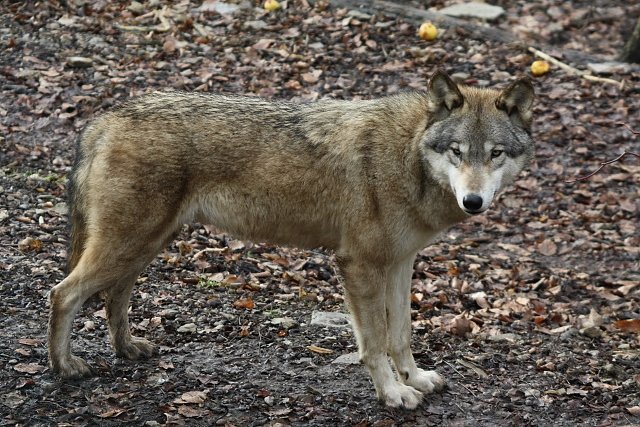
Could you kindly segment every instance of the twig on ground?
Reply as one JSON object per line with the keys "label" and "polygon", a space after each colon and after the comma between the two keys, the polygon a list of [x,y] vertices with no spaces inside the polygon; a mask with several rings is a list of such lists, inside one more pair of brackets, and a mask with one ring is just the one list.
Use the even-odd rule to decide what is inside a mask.
{"label": "twig on ground", "polygon": [[165,15],[167,8],[166,6],[161,10],[157,10],[147,13],[141,17],[148,17],[153,16],[155,20],[160,21],[160,24],[149,26],[141,26],[125,25],[116,23],[114,26],[122,31],[137,32],[145,33],[154,32],[160,33],[169,31],[172,27],[171,24]]}
{"label": "twig on ground", "polygon": [[[628,155],[634,156],[640,159],[640,154],[636,153],[625,151],[615,158],[604,162],[601,162],[599,167],[591,173],[585,176],[576,178],[565,182],[568,183],[573,183],[579,181],[587,180],[596,174],[606,166],[621,160],[623,158]],[[629,131],[636,135],[640,134],[640,131],[634,130],[631,126],[626,123],[622,122],[617,122],[616,124],[625,126]]]}
{"label": "twig on ground", "polygon": [[528,50],[536,56],[550,62],[555,65],[563,69],[571,74],[577,75],[587,80],[591,81],[614,84],[618,85],[621,90],[624,86],[624,81],[621,82],[616,80],[592,75],[585,71],[580,70],[565,63],[533,47],[529,47]]}
{"label": "twig on ground", "polygon": [[628,155],[634,156],[640,159],[640,154],[625,151],[614,159],[603,162],[601,162],[599,167],[594,171],[585,176],[580,177],[570,180],[564,182],[569,183],[574,183],[574,182],[587,180],[596,174],[606,166],[621,160],[623,158]]}
{"label": "twig on ground", "polygon": [[629,131],[635,135],[639,135],[640,133],[640,131],[637,131],[632,128],[629,124],[622,122],[616,122],[617,125],[621,125],[626,127]]}

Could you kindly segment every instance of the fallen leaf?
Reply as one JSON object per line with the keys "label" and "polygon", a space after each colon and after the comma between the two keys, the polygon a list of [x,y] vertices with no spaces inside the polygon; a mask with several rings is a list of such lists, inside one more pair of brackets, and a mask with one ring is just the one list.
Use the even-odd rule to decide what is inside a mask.
{"label": "fallen leaf", "polygon": [[232,251],[237,251],[242,250],[245,248],[245,244],[243,241],[239,240],[231,240],[227,242],[227,247]]}
{"label": "fallen leaf", "polygon": [[198,418],[206,416],[210,414],[209,410],[187,406],[180,406],[177,412],[181,415],[188,418]]}
{"label": "fallen leaf", "polygon": [[172,362],[166,362],[161,360],[158,366],[162,369],[168,370],[173,369],[174,369],[174,366]]}
{"label": "fallen leaf", "polygon": [[540,243],[537,247],[538,252],[546,256],[552,256],[556,254],[557,252],[557,246],[553,241],[549,239],[546,239]]}
{"label": "fallen leaf", "polygon": [[43,243],[41,240],[28,237],[18,242],[18,249],[22,252],[35,251],[39,251],[43,248]]}
{"label": "fallen leaf", "polygon": [[13,366],[14,370],[18,372],[25,373],[34,374],[43,372],[46,368],[45,366],[40,365],[36,363],[20,363]]}
{"label": "fallen leaf", "polygon": [[319,79],[322,73],[322,70],[313,70],[313,71],[301,74],[301,76],[304,82],[311,84],[318,82]]}
{"label": "fallen leaf", "polygon": [[480,331],[478,325],[476,324],[464,315],[458,315],[449,322],[445,327],[448,332],[454,335],[464,337],[469,333],[476,331]]}
{"label": "fallen leaf", "polygon": [[252,46],[254,49],[259,50],[264,50],[269,48],[275,41],[274,39],[270,39],[265,38],[261,39]]}
{"label": "fallen leaf", "polygon": [[36,346],[43,343],[45,341],[41,339],[26,338],[22,338],[17,341],[21,344],[31,346]]}
{"label": "fallen leaf", "polygon": [[640,416],[640,406],[634,406],[632,407],[627,407],[626,409],[631,415],[636,416]]}
{"label": "fallen leaf", "polygon": [[334,351],[330,349],[325,348],[314,345],[310,345],[310,346],[305,347],[309,350],[315,353],[322,354],[332,354]]}
{"label": "fallen leaf", "polygon": [[207,396],[204,391],[190,391],[184,393],[178,398],[176,398],[172,403],[181,404],[201,404],[206,400]]}
{"label": "fallen leaf", "polygon": [[626,332],[631,332],[640,333],[640,319],[625,319],[621,320],[618,320],[613,323],[616,328]]}
{"label": "fallen leaf", "polygon": [[125,412],[125,410],[116,408],[112,408],[98,415],[101,418],[109,418],[116,417],[120,415]]}
{"label": "fallen leaf", "polygon": [[240,309],[245,309],[252,310],[255,306],[255,304],[252,298],[243,298],[236,300],[233,304],[235,308]]}

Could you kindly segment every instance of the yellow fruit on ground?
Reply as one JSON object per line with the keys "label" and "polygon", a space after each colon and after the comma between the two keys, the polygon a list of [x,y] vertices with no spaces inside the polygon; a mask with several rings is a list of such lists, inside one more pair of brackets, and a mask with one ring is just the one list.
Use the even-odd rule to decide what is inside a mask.
{"label": "yellow fruit on ground", "polygon": [[264,3],[263,7],[266,11],[271,12],[276,10],[280,8],[280,5],[278,1],[276,0],[266,0]]}
{"label": "yellow fruit on ground", "polygon": [[541,76],[549,72],[550,68],[550,66],[548,62],[543,60],[535,60],[531,65],[531,71],[532,75],[537,76]]}
{"label": "yellow fruit on ground", "polygon": [[438,32],[437,28],[430,22],[424,22],[420,27],[418,31],[418,35],[424,40],[431,41],[437,38]]}

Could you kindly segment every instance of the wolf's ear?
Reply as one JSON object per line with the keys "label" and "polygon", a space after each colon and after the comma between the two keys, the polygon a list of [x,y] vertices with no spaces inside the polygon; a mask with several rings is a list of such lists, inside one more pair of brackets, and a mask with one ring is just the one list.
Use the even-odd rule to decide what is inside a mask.
{"label": "wolf's ear", "polygon": [[450,114],[452,110],[462,107],[464,99],[458,87],[445,72],[441,70],[437,70],[430,78],[428,84],[428,90],[427,94],[429,101],[429,110],[437,121],[445,118]]}
{"label": "wolf's ear", "polygon": [[529,78],[524,77],[515,81],[505,88],[496,100],[496,106],[499,110],[503,110],[507,113],[514,124],[529,130],[532,119],[532,108],[535,95],[533,86]]}

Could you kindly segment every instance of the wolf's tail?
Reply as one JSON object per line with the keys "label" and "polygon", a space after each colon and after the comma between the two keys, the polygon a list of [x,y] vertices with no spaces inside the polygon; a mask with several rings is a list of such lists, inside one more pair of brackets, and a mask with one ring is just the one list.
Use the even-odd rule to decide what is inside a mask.
{"label": "wolf's tail", "polygon": [[78,263],[84,251],[88,235],[87,228],[87,206],[86,193],[87,179],[91,165],[91,160],[96,138],[94,129],[88,127],[77,140],[76,149],[76,156],[69,181],[68,188],[70,232],[70,243],[66,268],[67,274],[71,272]]}

